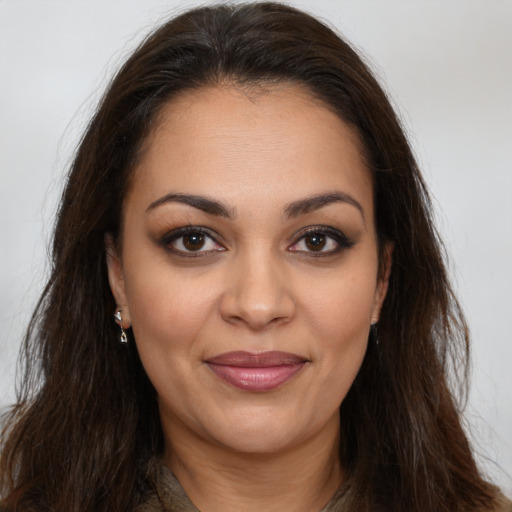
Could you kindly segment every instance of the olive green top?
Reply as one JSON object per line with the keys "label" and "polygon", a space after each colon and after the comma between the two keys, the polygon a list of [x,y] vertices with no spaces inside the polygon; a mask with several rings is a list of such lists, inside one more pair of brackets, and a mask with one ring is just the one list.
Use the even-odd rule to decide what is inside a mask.
{"label": "olive green top", "polygon": [[[152,483],[155,490],[142,505],[137,508],[135,512],[200,512],[198,508],[192,503],[175,477],[168,468],[160,464],[155,464],[151,472]],[[320,512],[346,512],[345,505],[349,493],[347,489],[342,487],[333,497]],[[488,512],[512,512],[512,502],[504,497],[497,508]]]}

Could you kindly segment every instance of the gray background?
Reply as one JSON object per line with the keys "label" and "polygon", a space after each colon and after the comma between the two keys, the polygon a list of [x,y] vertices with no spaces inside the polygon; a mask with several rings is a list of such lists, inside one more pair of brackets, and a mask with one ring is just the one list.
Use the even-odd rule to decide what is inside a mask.
{"label": "gray background", "polygon": [[[326,19],[348,37],[365,55],[389,92],[406,125],[424,173],[434,195],[439,226],[451,256],[451,272],[469,321],[474,340],[472,390],[466,417],[481,462],[491,477],[512,497],[512,337],[511,332],[512,296],[512,2],[508,0],[366,0],[352,1],[318,0],[289,2]],[[15,362],[20,338],[45,277],[48,242],[63,176],[74,147],[109,77],[127,54],[155,22],[194,2],[157,1],[0,0],[0,407],[14,400]]]}

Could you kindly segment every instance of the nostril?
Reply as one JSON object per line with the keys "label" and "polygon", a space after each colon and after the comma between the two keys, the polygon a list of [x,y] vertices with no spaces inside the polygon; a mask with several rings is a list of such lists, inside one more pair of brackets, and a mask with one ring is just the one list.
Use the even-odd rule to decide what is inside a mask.
{"label": "nostril", "polygon": [[288,296],[284,291],[272,290],[266,290],[265,295],[257,297],[255,293],[250,294],[247,289],[242,289],[240,293],[226,293],[222,299],[221,304],[221,315],[224,320],[233,324],[243,324],[252,330],[260,330],[272,325],[289,322],[293,317],[295,313],[295,306],[291,296]]}

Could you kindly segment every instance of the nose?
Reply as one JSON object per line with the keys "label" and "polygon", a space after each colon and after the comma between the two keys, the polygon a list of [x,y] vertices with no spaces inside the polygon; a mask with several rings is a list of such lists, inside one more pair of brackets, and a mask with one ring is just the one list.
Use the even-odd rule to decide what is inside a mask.
{"label": "nose", "polygon": [[292,295],[290,282],[276,258],[259,253],[241,257],[234,263],[226,280],[226,288],[221,301],[221,315],[224,320],[232,324],[244,325],[253,331],[262,330],[270,326],[290,322],[295,314],[296,305]]}

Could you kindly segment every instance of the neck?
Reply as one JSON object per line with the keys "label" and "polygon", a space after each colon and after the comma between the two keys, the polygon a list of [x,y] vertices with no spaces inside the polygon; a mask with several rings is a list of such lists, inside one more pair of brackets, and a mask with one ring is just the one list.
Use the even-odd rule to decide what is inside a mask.
{"label": "neck", "polygon": [[208,442],[185,429],[173,429],[172,438],[167,439],[163,461],[172,471],[195,506],[204,512],[261,511],[275,512],[284,510],[296,512],[308,512],[321,510],[340,486],[342,477],[338,454],[339,440],[339,420],[337,414],[322,431],[294,446],[272,453],[242,453]]}

